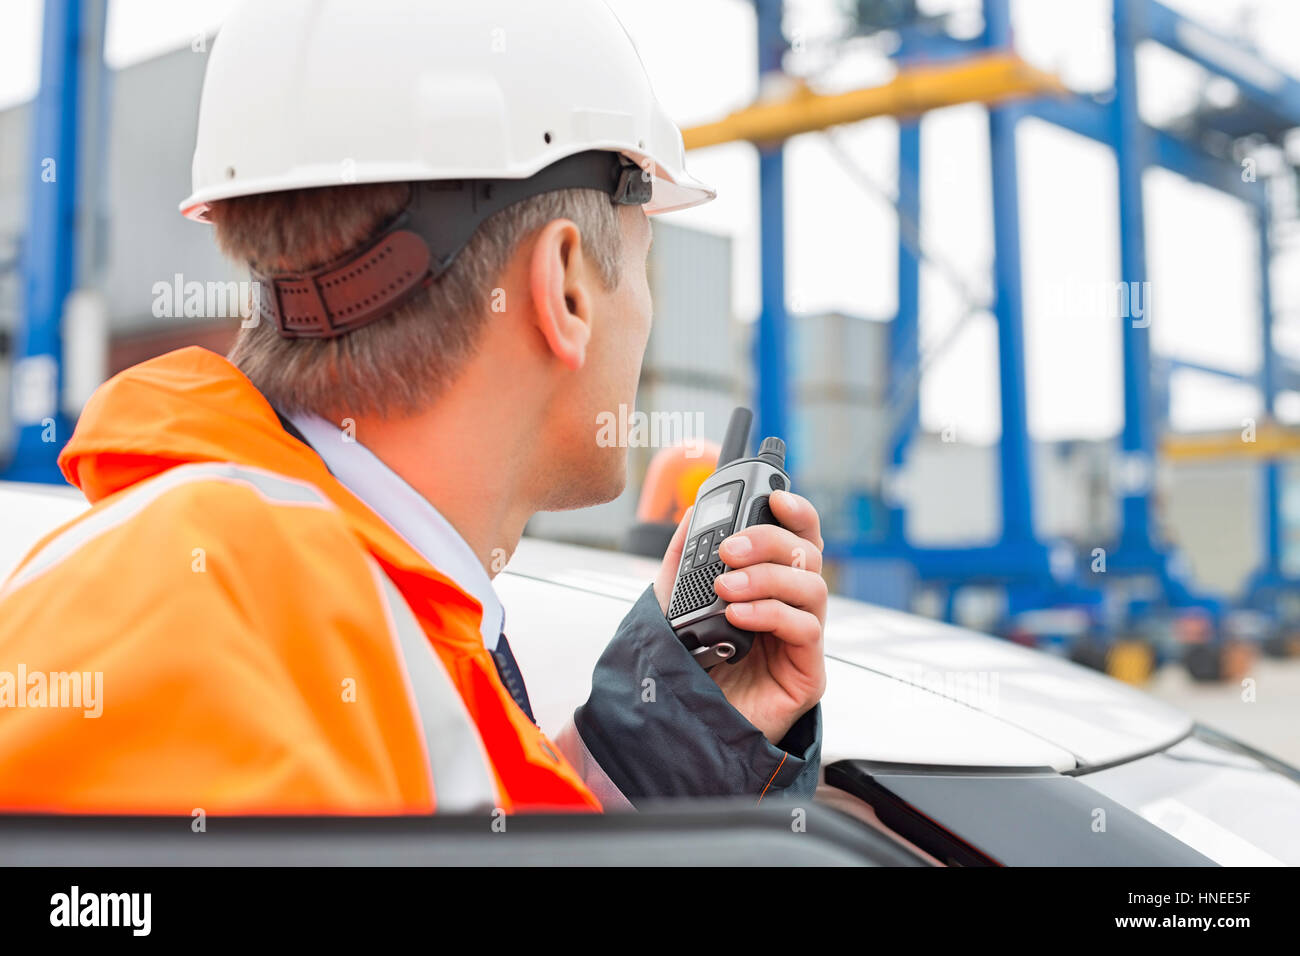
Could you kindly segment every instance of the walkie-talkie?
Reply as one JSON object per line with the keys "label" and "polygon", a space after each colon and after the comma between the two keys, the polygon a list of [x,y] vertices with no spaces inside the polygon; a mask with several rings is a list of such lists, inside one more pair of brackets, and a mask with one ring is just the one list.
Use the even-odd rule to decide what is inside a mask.
{"label": "walkie-talkie", "polygon": [[724,661],[736,663],[750,651],[756,633],[734,627],[725,617],[726,602],[714,591],[714,581],[728,569],[719,556],[718,546],[728,536],[741,529],[758,524],[778,524],[767,503],[772,490],[788,490],[790,482],[785,469],[785,444],[779,437],[765,437],[756,456],[747,457],[753,416],[748,408],[739,407],[731,415],[716,471],[699,487],[680,565],[666,616],[675,633],[706,670]]}

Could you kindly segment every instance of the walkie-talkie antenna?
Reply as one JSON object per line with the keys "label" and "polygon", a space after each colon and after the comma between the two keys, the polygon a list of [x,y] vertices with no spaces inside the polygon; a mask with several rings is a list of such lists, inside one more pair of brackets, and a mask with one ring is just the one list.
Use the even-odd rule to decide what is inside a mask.
{"label": "walkie-talkie antenna", "polygon": [[752,411],[744,406],[735,408],[731,415],[718,460],[718,467],[748,456],[749,439],[753,417]]}

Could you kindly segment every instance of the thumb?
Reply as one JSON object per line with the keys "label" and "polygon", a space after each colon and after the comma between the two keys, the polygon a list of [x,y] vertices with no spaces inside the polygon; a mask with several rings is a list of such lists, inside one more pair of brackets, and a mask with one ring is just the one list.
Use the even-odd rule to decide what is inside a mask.
{"label": "thumb", "polygon": [[681,559],[687,531],[693,511],[693,504],[686,511],[668,546],[654,585],[654,590],[662,611],[666,614],[675,578]]}

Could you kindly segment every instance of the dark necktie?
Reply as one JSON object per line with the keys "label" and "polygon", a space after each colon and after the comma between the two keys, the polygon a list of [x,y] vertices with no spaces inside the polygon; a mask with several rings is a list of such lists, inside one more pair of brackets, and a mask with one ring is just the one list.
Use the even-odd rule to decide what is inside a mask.
{"label": "dark necktie", "polygon": [[536,722],[527,693],[522,674],[513,655],[508,640],[503,632],[491,654],[502,682],[517,704],[535,725]]}

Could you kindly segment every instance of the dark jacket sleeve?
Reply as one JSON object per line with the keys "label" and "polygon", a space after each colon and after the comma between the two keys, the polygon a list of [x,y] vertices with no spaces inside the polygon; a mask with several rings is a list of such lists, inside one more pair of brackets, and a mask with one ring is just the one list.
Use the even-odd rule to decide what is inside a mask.
{"label": "dark jacket sleeve", "polygon": [[818,783],[822,732],[820,704],[801,717],[777,747],[728,702],[724,694],[679,641],[665,619],[652,589],[648,587],[623,621],[595,667],[590,698],[574,713],[574,724],[584,744],[604,772],[634,806],[659,798],[752,795],[757,800],[790,797],[811,799]]}

